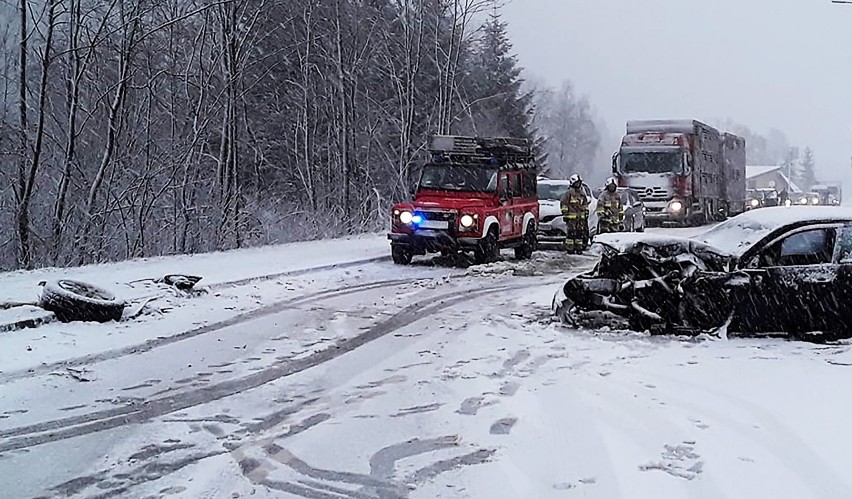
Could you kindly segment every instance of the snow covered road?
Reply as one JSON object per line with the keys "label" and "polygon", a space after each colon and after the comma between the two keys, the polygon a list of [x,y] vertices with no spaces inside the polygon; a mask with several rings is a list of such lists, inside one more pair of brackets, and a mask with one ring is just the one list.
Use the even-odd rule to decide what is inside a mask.
{"label": "snow covered road", "polygon": [[[0,335],[0,489],[5,497],[306,497],[310,498],[471,497],[848,497],[852,491],[847,444],[852,436],[843,416],[852,401],[844,387],[852,368],[849,345],[821,346],[773,339],[717,340],[666,338],[619,331],[573,331],[552,322],[548,310],[554,290],[570,275],[592,266],[595,259],[540,252],[532,262],[507,261],[468,269],[419,264],[404,269],[381,261],[334,269],[315,259],[321,270],[232,286],[193,298],[173,296],[155,312],[122,324],[50,325]],[[329,253],[351,255],[345,240]],[[211,257],[210,269],[197,268],[198,273],[225,266]]]}

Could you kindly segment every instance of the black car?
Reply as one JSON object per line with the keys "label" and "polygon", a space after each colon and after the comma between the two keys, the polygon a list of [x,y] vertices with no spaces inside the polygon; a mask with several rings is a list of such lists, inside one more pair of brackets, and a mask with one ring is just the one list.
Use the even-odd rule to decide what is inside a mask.
{"label": "black car", "polygon": [[627,319],[631,328],[662,333],[695,333],[716,331],[724,326],[729,333],[784,333],[801,338],[831,338],[852,336],[852,210],[826,207],[777,207],[747,212],[729,220],[692,239],[656,235],[614,234],[600,236],[596,242],[601,245],[602,259],[593,271],[569,280],[554,298],[553,310],[562,320],[577,325],[587,312],[610,312]]}

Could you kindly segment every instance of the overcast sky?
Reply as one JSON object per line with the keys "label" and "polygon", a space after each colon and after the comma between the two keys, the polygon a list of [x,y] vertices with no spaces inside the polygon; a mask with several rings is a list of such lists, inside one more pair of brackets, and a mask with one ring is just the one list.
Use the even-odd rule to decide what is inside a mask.
{"label": "overcast sky", "polygon": [[[852,179],[852,5],[834,5],[828,0],[512,0],[503,10],[518,58],[533,79],[553,85],[571,79],[580,93],[586,94],[612,133],[621,136],[628,119],[694,118],[714,122],[731,118],[764,135],[771,127],[782,129],[794,145],[811,146],[815,151],[819,176]],[[606,143],[607,149],[614,149],[618,144]]]}

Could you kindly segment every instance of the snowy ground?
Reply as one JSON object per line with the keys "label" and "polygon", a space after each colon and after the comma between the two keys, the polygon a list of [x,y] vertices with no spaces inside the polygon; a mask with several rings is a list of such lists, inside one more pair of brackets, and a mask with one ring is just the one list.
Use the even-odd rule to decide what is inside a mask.
{"label": "snowy ground", "polygon": [[[569,330],[550,321],[549,308],[554,291],[569,275],[589,269],[595,259],[541,252],[530,262],[507,261],[468,269],[421,260],[406,268],[375,260],[388,254],[387,240],[366,238],[77,269],[1,275],[0,287],[10,300],[27,296],[37,281],[65,274],[113,287],[131,298],[157,296],[138,318],[117,324],[54,324],[0,335],[0,497],[245,497],[369,498],[756,497],[849,497],[852,493],[847,444],[852,437],[845,415],[852,403],[845,386],[852,364],[849,345],[822,346],[774,339],[707,340],[653,337],[630,332]],[[175,272],[203,274],[210,293],[189,297],[140,279]]]}

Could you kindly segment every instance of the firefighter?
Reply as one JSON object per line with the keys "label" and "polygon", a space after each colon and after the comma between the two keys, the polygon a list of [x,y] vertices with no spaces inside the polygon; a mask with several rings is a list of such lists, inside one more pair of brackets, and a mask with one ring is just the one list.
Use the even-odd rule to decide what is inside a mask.
{"label": "firefighter", "polygon": [[567,232],[564,244],[566,252],[580,254],[585,249],[588,243],[588,221],[589,213],[588,208],[589,200],[583,189],[582,179],[579,174],[573,174],[569,179],[570,187],[560,198],[561,210],[566,226]]}
{"label": "firefighter", "polygon": [[596,213],[598,217],[598,234],[613,232],[622,230],[624,215],[624,207],[620,196],[617,190],[617,182],[615,178],[611,177],[605,181],[604,189],[599,196],[597,206]]}

